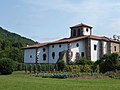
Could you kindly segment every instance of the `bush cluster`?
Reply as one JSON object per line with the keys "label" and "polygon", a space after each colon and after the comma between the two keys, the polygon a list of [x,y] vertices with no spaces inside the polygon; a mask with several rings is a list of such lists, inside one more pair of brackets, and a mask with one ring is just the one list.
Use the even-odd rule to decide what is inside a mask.
{"label": "bush cluster", "polygon": [[115,78],[120,79],[120,71],[109,71],[105,73],[104,74],[104,75],[110,77],[111,78]]}
{"label": "bush cluster", "polygon": [[15,67],[15,65],[14,61],[10,60],[12,59],[7,58],[3,58],[1,59],[0,60],[0,73],[3,75],[13,74],[12,73]]}
{"label": "bush cluster", "polygon": [[47,72],[53,72],[58,70],[57,67],[57,65],[49,64],[26,64],[25,66],[25,70],[26,72],[29,71],[29,73],[34,73]]}
{"label": "bush cluster", "polygon": [[102,56],[104,57],[101,57],[101,59],[95,62],[94,65],[95,66],[99,65],[99,68],[101,73],[105,73],[109,71],[111,71],[120,70],[120,62],[119,55],[117,53],[113,53],[111,54],[106,54]]}
{"label": "bush cluster", "polygon": [[91,73],[93,70],[92,65],[66,65],[64,69],[65,72],[80,73],[84,73],[83,72],[87,73]]}

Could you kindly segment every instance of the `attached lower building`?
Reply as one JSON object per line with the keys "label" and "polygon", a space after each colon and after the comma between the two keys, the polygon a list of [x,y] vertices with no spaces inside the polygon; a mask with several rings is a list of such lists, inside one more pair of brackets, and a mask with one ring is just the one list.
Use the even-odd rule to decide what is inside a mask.
{"label": "attached lower building", "polygon": [[63,60],[67,63],[71,61],[73,61],[73,62],[77,60],[81,57],[85,57],[90,60],[93,61],[99,60],[102,55],[107,54],[114,53],[118,53],[120,56],[120,42],[104,36],[103,37],[92,35],[92,27],[81,23],[81,24],[76,25],[72,27],[70,27],[71,31],[71,36],[68,38],[64,38],[53,42],[43,43],[38,44],[29,46],[28,47],[24,47],[24,63],[39,63],[54,64],[58,62],[59,60]]}

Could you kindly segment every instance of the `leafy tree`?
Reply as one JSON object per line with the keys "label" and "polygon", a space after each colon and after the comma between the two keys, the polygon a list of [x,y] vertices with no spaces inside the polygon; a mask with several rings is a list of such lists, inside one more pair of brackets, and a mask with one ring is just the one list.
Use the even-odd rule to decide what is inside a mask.
{"label": "leafy tree", "polygon": [[3,58],[1,59],[0,60],[0,73],[3,75],[13,74],[12,73],[14,69],[14,65],[15,65],[13,61],[11,59],[7,58]]}
{"label": "leafy tree", "polygon": [[22,62],[23,62],[23,50],[21,50],[17,48],[7,48],[7,49],[0,51],[0,58],[9,58],[15,61]]}
{"label": "leafy tree", "polygon": [[92,65],[94,63],[92,61],[87,59],[88,58],[82,57],[80,57],[79,60],[76,60],[76,64],[79,65]]}
{"label": "leafy tree", "polygon": [[15,61],[17,61],[21,63],[23,62],[23,50],[21,50],[22,47],[26,47],[27,45],[31,45],[36,43],[38,43],[33,41],[33,40],[26,38],[14,33],[12,33],[0,27],[0,58],[9,58]]}
{"label": "leafy tree", "polygon": [[58,69],[59,71],[63,71],[64,67],[65,67],[65,63],[64,60],[59,60],[57,64],[58,64]]}
{"label": "leafy tree", "polygon": [[119,60],[119,55],[117,53],[113,53],[111,54],[107,54],[103,55],[103,57],[99,60],[94,63],[97,65],[99,65],[100,71],[100,72],[104,73],[108,71],[115,71],[116,70],[118,66],[117,66],[120,61]]}

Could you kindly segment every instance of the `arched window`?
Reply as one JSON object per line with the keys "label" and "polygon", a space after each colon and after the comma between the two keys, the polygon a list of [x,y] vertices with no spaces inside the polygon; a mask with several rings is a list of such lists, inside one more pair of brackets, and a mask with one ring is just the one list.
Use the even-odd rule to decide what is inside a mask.
{"label": "arched window", "polygon": [[114,46],[114,51],[116,51],[116,46]]}
{"label": "arched window", "polygon": [[61,44],[59,46],[61,49]]}
{"label": "arched window", "polygon": [[86,28],[86,32],[88,32],[88,28]]}
{"label": "arched window", "polygon": [[76,47],[79,47],[79,43],[78,44],[77,42]]}
{"label": "arched window", "polygon": [[62,55],[62,52],[59,52],[59,57],[63,56]]}
{"label": "arched window", "polygon": [[54,45],[52,45],[52,48],[54,48]]}
{"label": "arched window", "polygon": [[54,60],[55,56],[55,52],[52,52],[52,57]]}
{"label": "arched window", "polygon": [[45,48],[43,48],[43,52],[45,52]]}
{"label": "arched window", "polygon": [[94,49],[96,52],[97,48],[97,45],[94,45]]}
{"label": "arched window", "polygon": [[46,54],[43,54],[43,59],[45,62],[46,58]]}

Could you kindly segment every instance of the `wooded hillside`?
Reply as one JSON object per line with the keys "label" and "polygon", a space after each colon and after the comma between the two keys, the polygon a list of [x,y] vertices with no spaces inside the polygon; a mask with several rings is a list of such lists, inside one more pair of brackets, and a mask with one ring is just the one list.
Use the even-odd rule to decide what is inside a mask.
{"label": "wooded hillside", "polygon": [[3,57],[8,58],[10,58],[14,60],[19,62],[23,62],[23,50],[21,50],[21,48],[26,46],[29,45],[35,44],[38,43],[32,40],[21,36],[15,33],[12,33],[6,30],[1,27],[0,28],[0,58],[5,58]]}

